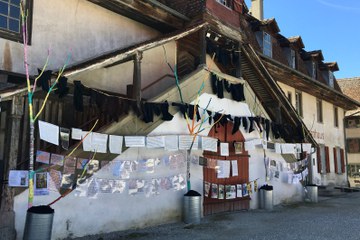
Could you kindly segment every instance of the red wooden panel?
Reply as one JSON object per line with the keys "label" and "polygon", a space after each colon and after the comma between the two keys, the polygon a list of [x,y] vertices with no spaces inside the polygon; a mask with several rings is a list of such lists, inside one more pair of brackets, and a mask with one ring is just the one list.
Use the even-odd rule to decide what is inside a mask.
{"label": "red wooden panel", "polygon": [[327,146],[325,146],[325,152],[326,168],[326,173],[330,173],[330,166],[329,151],[329,147]]}
{"label": "red wooden panel", "polygon": [[320,147],[317,147],[317,161],[318,173],[321,173],[322,168],[322,164],[321,157]]}
{"label": "red wooden panel", "polygon": [[335,173],[338,173],[338,167],[337,156],[337,152],[335,146],[333,149],[334,163],[335,169]]}
{"label": "red wooden panel", "polygon": [[341,164],[341,172],[344,173],[345,173],[345,162],[344,149],[340,149]]}
{"label": "red wooden panel", "polygon": [[[231,185],[247,183],[249,180],[249,167],[248,154],[249,153],[245,152],[241,155],[235,155],[235,150],[233,144],[234,141],[239,142],[244,141],[244,137],[242,135],[239,131],[233,135],[231,133],[233,125],[231,122],[223,126],[219,124],[211,129],[209,133],[209,136],[217,138],[222,142],[229,142],[229,157],[220,156],[219,148],[217,153],[208,152],[204,152],[204,157],[209,159],[224,160],[232,161],[230,160],[237,160],[238,166],[238,176],[232,176],[228,178],[218,179],[217,177],[216,170],[212,168],[204,167],[203,170],[204,181],[214,184]],[[230,199],[215,199],[204,196],[204,215],[215,214],[215,213],[241,210],[245,209],[249,209],[249,197]]]}

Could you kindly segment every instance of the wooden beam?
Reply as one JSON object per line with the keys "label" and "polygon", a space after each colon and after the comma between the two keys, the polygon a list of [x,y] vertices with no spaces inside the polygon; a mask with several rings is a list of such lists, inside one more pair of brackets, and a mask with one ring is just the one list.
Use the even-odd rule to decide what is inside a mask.
{"label": "wooden beam", "polygon": [[142,52],[138,51],[137,51],[134,56],[134,62],[133,81],[133,98],[136,99],[137,104],[138,106],[140,105],[141,97],[141,63],[143,56]]}

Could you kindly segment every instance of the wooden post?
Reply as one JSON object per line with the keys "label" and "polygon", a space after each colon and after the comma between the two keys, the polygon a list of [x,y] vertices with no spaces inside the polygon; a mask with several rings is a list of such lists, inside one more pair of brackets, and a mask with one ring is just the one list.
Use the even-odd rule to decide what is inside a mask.
{"label": "wooden post", "polygon": [[241,62],[241,43],[239,43],[237,51],[238,53],[238,63],[236,67],[236,76],[237,78],[241,78],[242,77]]}
{"label": "wooden post", "polygon": [[141,61],[143,57],[142,52],[137,51],[134,56],[134,62],[133,81],[133,92],[132,97],[137,100],[136,101],[138,106],[140,105],[141,97]]}
{"label": "wooden post", "polygon": [[206,38],[207,28],[203,28],[199,31],[200,37],[200,53],[199,66],[206,65]]}
{"label": "wooden post", "polygon": [[[24,106],[24,98],[21,96],[17,96],[12,99],[11,114],[7,119],[8,125],[7,130],[7,134],[9,141],[8,153],[4,168],[4,175],[7,179],[10,170],[15,170],[17,166],[17,161],[19,146],[20,132]],[[16,234],[15,229],[15,213],[13,208],[14,206],[14,189],[7,185],[3,185],[1,200],[0,217],[0,239],[15,239]]]}

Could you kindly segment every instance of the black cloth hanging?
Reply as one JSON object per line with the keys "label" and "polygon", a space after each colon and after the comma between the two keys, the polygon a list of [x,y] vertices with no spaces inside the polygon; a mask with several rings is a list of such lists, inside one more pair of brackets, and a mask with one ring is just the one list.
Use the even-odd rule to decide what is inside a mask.
{"label": "black cloth hanging", "polygon": [[231,87],[232,83],[231,85],[227,80],[224,80],[224,86],[225,90],[229,93],[231,92]]}
{"label": "black cloth hanging", "polygon": [[[47,70],[45,71],[44,71],[42,75],[41,75],[37,81],[37,84],[36,84],[38,87],[41,86],[43,91],[48,92],[50,88],[50,85],[52,72],[51,70]],[[38,72],[39,76],[42,70],[40,69],[38,69]]]}
{"label": "black cloth hanging", "polygon": [[258,116],[254,118],[254,120],[257,125],[261,134],[262,130],[263,131],[261,123],[261,117]]}
{"label": "black cloth hanging", "polygon": [[211,87],[214,94],[217,94],[217,81],[218,83],[217,76],[213,73],[211,73]]}
{"label": "black cloth hanging", "polygon": [[167,121],[171,121],[173,118],[173,114],[172,116],[169,112],[169,105],[167,101],[163,102],[165,103],[161,103],[160,107],[162,115],[162,120]]}
{"label": "black cloth hanging", "polygon": [[268,141],[269,139],[270,125],[270,120],[269,119],[265,119],[265,127],[266,137]]}
{"label": "black cloth hanging", "polygon": [[208,110],[207,111],[208,116],[209,114],[208,122],[209,120],[209,125],[213,124],[212,123],[212,119],[213,117],[212,116],[212,112]]}
{"label": "black cloth hanging", "polygon": [[55,94],[58,94],[58,97],[61,98],[65,96],[66,96],[69,91],[69,87],[67,87],[67,80],[69,79],[65,78],[67,77],[61,76],[58,81],[57,86],[57,90],[55,90]]}
{"label": "black cloth hanging", "polygon": [[234,119],[234,123],[232,131],[232,135],[234,135],[238,130],[239,132],[239,126],[240,128],[241,121],[240,117],[235,117]]}
{"label": "black cloth hanging", "polygon": [[179,111],[183,114],[184,118],[186,118],[186,114],[187,112],[188,106],[187,104],[177,103],[172,103],[173,106],[177,107]]}
{"label": "black cloth hanging", "polygon": [[217,82],[217,96],[221,99],[225,98],[224,97],[224,86],[223,84],[224,80],[221,80]]}
{"label": "black cloth hanging", "polygon": [[254,122],[254,117],[248,117],[248,118],[250,122],[250,126],[248,131],[250,134],[253,130],[254,132],[254,124],[253,126]]}
{"label": "black cloth hanging", "polygon": [[[194,112],[194,110],[195,106],[190,104],[188,106],[188,115],[191,120],[193,120]],[[199,111],[199,107],[200,106],[196,105],[196,114],[195,112],[196,116],[198,122],[201,118]]]}
{"label": "black cloth hanging", "polygon": [[108,113],[112,120],[118,122],[120,115],[120,107],[119,98],[114,96],[109,96],[107,97],[106,112]]}
{"label": "black cloth hanging", "polygon": [[280,138],[280,124],[278,124],[274,122],[271,123],[271,128],[274,138],[276,139]]}
{"label": "black cloth hanging", "polygon": [[73,102],[74,106],[77,111],[83,112],[83,97],[84,87],[81,83],[80,81],[76,80],[74,82],[74,89]]}
{"label": "black cloth hanging", "polygon": [[153,104],[151,103],[145,102],[141,102],[142,117],[143,115],[142,120],[146,123],[153,122],[154,113],[153,110]]}
{"label": "black cloth hanging", "polygon": [[232,97],[235,101],[242,102],[240,101],[245,101],[244,88],[243,84],[231,84],[230,89],[231,87],[230,91],[231,90]]}
{"label": "black cloth hanging", "polygon": [[247,117],[242,117],[242,124],[243,126],[245,131],[247,132],[248,130],[248,122]]}

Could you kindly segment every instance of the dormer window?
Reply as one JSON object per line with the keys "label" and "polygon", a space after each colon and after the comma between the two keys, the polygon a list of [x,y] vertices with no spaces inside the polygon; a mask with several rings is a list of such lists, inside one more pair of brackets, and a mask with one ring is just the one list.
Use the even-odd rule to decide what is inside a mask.
{"label": "dormer window", "polygon": [[296,69],[296,54],[295,50],[291,49],[290,52],[290,57],[289,62],[290,60],[289,64],[291,68]]}
{"label": "dormer window", "polygon": [[314,79],[317,79],[317,65],[315,61],[312,61],[312,73],[311,77]]}
{"label": "dormer window", "polygon": [[332,71],[329,71],[329,83],[328,83],[330,87],[334,88],[334,76]]}
{"label": "dormer window", "polygon": [[272,57],[272,39],[271,35],[265,32],[263,32],[263,54],[269,57]]}
{"label": "dormer window", "polygon": [[218,2],[227,7],[232,9],[232,0],[215,0]]}

